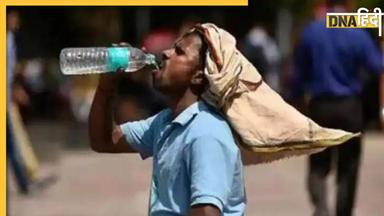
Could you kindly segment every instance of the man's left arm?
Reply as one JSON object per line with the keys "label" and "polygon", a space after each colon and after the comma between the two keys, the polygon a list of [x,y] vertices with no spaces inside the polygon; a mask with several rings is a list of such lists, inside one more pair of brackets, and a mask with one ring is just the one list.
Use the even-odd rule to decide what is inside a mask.
{"label": "man's left arm", "polygon": [[233,182],[238,154],[235,149],[231,149],[220,139],[210,135],[205,135],[194,140],[185,151],[185,155],[186,165],[190,179],[190,189],[191,193],[190,202],[190,216],[196,216],[221,215],[232,190],[232,186]]}

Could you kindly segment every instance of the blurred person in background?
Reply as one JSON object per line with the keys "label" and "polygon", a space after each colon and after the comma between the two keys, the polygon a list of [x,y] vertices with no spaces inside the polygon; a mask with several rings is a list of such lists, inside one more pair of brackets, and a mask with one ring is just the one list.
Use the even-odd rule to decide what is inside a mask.
{"label": "blurred person in background", "polygon": [[138,121],[129,122],[112,127],[112,98],[116,93],[116,84],[124,75],[129,78],[135,73],[127,73],[103,74],[98,85],[89,117],[89,133],[92,150],[103,153],[120,153],[139,152],[143,159],[153,156],[153,171],[148,215],[185,215],[196,216],[243,215],[245,207],[245,192],[241,159],[239,150],[235,143],[229,127],[222,117],[207,104],[199,99],[208,82],[204,78],[203,70],[205,66],[205,54],[207,50],[207,46],[198,32],[189,33],[178,39],[173,48],[163,51],[164,67],[159,71],[153,71],[154,87],[164,95],[170,108],[166,109],[147,119]]}
{"label": "blurred person in background", "polygon": [[[313,21],[304,28],[296,51],[292,95],[298,105],[302,105],[305,94],[309,94],[310,98],[308,108],[309,116],[322,126],[341,129],[352,132],[360,132],[363,128],[363,122],[361,96],[363,83],[359,78],[360,69],[378,75],[382,70],[382,55],[367,32],[361,29],[326,29],[324,18]],[[336,211],[336,216],[349,216],[353,214],[359,169],[361,149],[361,138],[359,137],[339,146],[330,148],[309,157],[308,189],[311,201],[315,209],[314,216],[326,216],[330,215],[327,203],[327,196],[326,179],[335,163],[337,188]],[[328,0],[327,5],[329,12],[347,12],[351,5],[351,0]]]}
{"label": "blurred person in background", "polygon": [[275,91],[280,92],[280,71],[279,73],[280,66],[281,56],[276,43],[274,39],[270,36],[269,36],[267,31],[263,25],[259,24],[255,24],[246,35],[241,44],[241,50],[244,55],[258,70],[260,74],[264,77],[266,81]]}
{"label": "blurred person in background", "polygon": [[13,130],[13,126],[11,120],[10,112],[11,104],[15,102],[17,103],[24,104],[28,103],[29,99],[27,94],[20,86],[14,85],[14,78],[15,68],[17,60],[16,48],[15,33],[19,27],[19,17],[18,12],[14,11],[10,11],[7,15],[7,43],[6,54],[7,96],[7,107],[6,132],[7,140],[6,138],[7,159],[9,159],[10,164],[13,169],[13,171],[19,191],[22,193],[28,193],[28,187],[29,183],[28,174],[26,168],[23,163],[19,149],[15,142],[15,135]]}
{"label": "blurred person in background", "polygon": [[33,146],[31,145],[30,138],[27,132],[20,114],[19,107],[30,105],[30,98],[21,80],[22,74],[21,70],[16,70],[17,54],[17,48],[14,35],[14,32],[18,30],[20,23],[19,13],[16,11],[10,11],[7,15],[7,87],[7,123],[6,127],[7,133],[7,156],[10,161],[19,191],[24,194],[28,194],[30,192],[45,188],[52,183],[56,181],[56,176],[52,175],[42,176],[39,172],[39,167],[38,160],[33,150]]}

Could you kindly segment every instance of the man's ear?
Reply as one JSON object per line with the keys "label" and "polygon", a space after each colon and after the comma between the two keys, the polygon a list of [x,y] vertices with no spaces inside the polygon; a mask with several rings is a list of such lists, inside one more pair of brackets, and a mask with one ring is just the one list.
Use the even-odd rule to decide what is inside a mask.
{"label": "man's ear", "polygon": [[204,83],[205,81],[205,76],[202,70],[198,70],[198,72],[197,70],[193,76],[192,76],[191,80],[191,84],[196,85],[200,85]]}

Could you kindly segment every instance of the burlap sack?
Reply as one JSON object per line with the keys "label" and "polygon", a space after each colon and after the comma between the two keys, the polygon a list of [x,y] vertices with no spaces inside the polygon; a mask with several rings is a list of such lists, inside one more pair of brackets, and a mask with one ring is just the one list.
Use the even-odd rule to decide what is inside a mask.
{"label": "burlap sack", "polygon": [[210,104],[221,110],[233,129],[239,145],[243,151],[244,164],[255,164],[271,161],[282,158],[318,152],[327,147],[340,144],[360,134],[354,134],[340,130],[325,128],[321,127],[313,121],[299,112],[287,103],[273,90],[265,83],[257,70],[236,48],[236,39],[226,31],[210,23],[195,26],[192,31],[196,30],[203,34],[209,48],[207,52],[205,74],[209,82],[209,87],[203,95],[203,99]]}

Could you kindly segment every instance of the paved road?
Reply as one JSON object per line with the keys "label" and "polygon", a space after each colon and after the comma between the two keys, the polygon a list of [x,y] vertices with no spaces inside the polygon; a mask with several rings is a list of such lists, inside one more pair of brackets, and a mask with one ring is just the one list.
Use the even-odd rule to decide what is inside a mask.
{"label": "paved road", "polygon": [[[12,179],[10,177],[9,212],[11,216],[132,216],[139,216],[146,215],[151,168],[151,160],[142,161],[139,156],[130,154],[110,155],[97,154],[86,150],[63,150],[60,154],[60,160],[45,160],[41,167],[43,173],[53,169],[59,176],[59,180],[53,185],[44,191],[27,196],[21,196],[16,193]],[[245,171],[247,194],[248,198],[247,215],[274,216],[311,216],[311,209],[308,202],[304,184],[305,178],[306,161],[304,157],[293,159],[285,160],[266,165],[247,167]],[[376,133],[371,133],[365,136],[365,142],[364,153],[357,206],[355,216],[380,216],[384,214],[384,157],[384,135]],[[33,140],[37,139],[44,140],[38,133],[33,133]],[[329,189],[333,189],[333,178],[329,178]],[[330,203],[334,200],[331,193],[329,199]],[[45,149],[40,147],[40,151]],[[39,130],[35,128],[31,130]]]}

